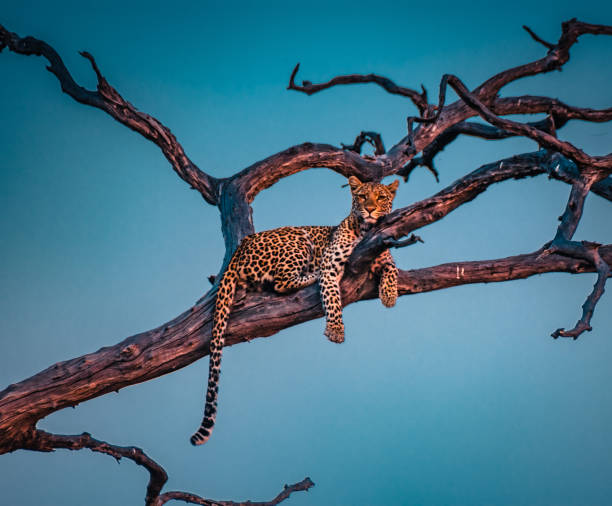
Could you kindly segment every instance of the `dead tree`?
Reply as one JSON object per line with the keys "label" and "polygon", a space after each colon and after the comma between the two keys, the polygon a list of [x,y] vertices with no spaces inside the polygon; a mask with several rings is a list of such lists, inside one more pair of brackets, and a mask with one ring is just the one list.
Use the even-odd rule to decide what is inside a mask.
{"label": "dead tree", "polygon": [[[612,246],[571,240],[582,216],[584,202],[591,191],[612,202],[612,154],[596,157],[557,137],[556,132],[571,120],[606,122],[612,120],[612,109],[598,110],[574,106],[546,96],[499,97],[503,86],[522,78],[561,69],[568,60],[571,48],[583,34],[612,35],[612,27],[589,24],[573,19],[562,24],[561,35],[556,43],[544,41],[526,26],[527,33],[547,50],[543,58],[498,73],[470,91],[456,75],[445,75],[441,81],[438,104],[430,103],[426,92],[398,86],[389,78],[373,74],[338,76],[325,83],[296,82],[299,64],[294,68],[287,88],[310,95],[335,86],[359,83],[374,83],[393,94],[409,99],[419,112],[407,118],[407,135],[386,151],[381,136],[374,132],[360,132],[353,144],[340,146],[306,143],[288,148],[225,178],[216,178],[197,167],[168,128],[153,117],[138,110],[107,82],[91,54],[83,52],[97,76],[97,90],[89,90],[76,83],[57,52],[50,45],[32,37],[21,37],[0,26],[0,47],[19,54],[43,56],[49,63],[47,69],[57,77],[63,91],[80,103],[96,107],[157,145],[178,175],[202,196],[205,202],[219,208],[226,250],[223,267],[243,237],[254,232],[251,205],[258,193],[285,177],[313,167],[325,167],[347,177],[353,175],[364,181],[377,181],[396,174],[407,180],[413,170],[423,165],[437,178],[434,157],[461,134],[492,140],[520,135],[538,142],[540,149],[481,166],[431,197],[395,211],[382,219],[354,250],[342,281],[343,305],[376,297],[376,284],[368,264],[384,249],[413,243],[415,230],[437,221],[486,190],[493,183],[542,175],[570,184],[569,198],[559,224],[539,250],[508,258],[453,263],[399,272],[400,295],[415,294],[464,284],[508,281],[548,272],[597,273],[595,286],[584,302],[580,318],[571,330],[555,329],[551,336],[576,338],[591,328],[590,321],[611,270]],[[120,458],[125,457],[145,467],[150,473],[145,504],[159,505],[173,499],[199,504],[238,504],[233,502],[213,501],[183,492],[161,492],[167,478],[164,469],[138,448],[114,446],[85,434],[68,436],[51,434],[36,428],[36,423],[50,413],[187,366],[208,354],[215,288],[213,276],[213,286],[195,305],[167,323],[90,354],[61,362],[0,392],[0,454],[17,450],[52,451],[58,448],[76,450],[85,448]],[[268,292],[248,294],[240,307],[234,309],[226,333],[226,346],[276,333],[283,329],[323,315],[316,284],[289,296]],[[268,504],[278,504],[296,490],[306,490],[313,484],[308,478],[287,488]],[[545,114],[541,121],[521,123],[503,118],[510,114]],[[445,104],[448,85],[458,94],[460,100]],[[373,144],[374,156],[360,155],[364,143]],[[478,116],[486,123],[469,120]]]}

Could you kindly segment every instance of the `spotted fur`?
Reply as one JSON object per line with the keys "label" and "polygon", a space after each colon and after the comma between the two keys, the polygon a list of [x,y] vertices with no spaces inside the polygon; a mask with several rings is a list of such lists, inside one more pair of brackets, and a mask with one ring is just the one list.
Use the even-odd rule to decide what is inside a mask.
{"label": "spotted fur", "polygon": [[[399,181],[386,185],[375,183],[361,183],[357,177],[349,177],[349,184],[352,195],[351,213],[337,227],[319,226],[284,227],[247,236],[241,243],[234,254],[220,282],[216,299],[210,353],[209,376],[204,417],[201,426],[191,438],[191,443],[195,445],[203,444],[209,439],[216,419],[220,366],[225,330],[237,288],[262,284],[267,282],[272,283],[274,290],[281,293],[298,290],[319,281],[322,302],[326,317],[325,335],[332,341],[339,343],[344,342],[344,328],[339,283],[344,272],[344,266],[355,246],[371,226],[381,217],[390,212]],[[393,307],[397,297],[397,270],[390,252],[386,251],[374,261],[373,270],[380,273],[379,296],[384,306]]]}

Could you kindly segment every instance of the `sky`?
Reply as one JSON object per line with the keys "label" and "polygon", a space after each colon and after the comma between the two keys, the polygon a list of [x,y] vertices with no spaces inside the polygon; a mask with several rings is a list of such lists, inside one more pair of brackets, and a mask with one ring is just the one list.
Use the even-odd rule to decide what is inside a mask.
{"label": "sky", "polygon": [[[327,342],[320,319],[224,350],[217,426],[208,444],[193,449],[187,440],[200,421],[208,364],[207,358],[174,373],[53,414],[38,423],[45,430],[68,434],[86,432],[115,444],[140,446],[165,467],[170,477],[166,490],[187,490],[214,499],[270,500],[287,484],[310,476],[316,485],[310,492],[294,494],[286,505],[605,505],[612,495],[611,289],[602,297],[592,321],[594,330],[575,341],[549,338],[555,328],[574,326],[595,275],[547,274],[520,281],[462,287],[401,298],[392,310],[373,300],[345,308],[346,342],[340,346]],[[44,39],[58,51],[78,82],[92,89],[96,77],[78,51],[90,51],[109,82],[128,100],[172,129],[192,160],[213,176],[226,176],[281,150],[301,142],[350,143],[361,130],[380,131],[388,148],[405,135],[405,118],[417,112],[410,102],[373,86],[341,86],[310,97],[285,90],[292,68],[301,61],[299,78],[320,82],[339,74],[376,72],[415,89],[423,83],[434,98],[441,75],[453,72],[472,88],[497,71],[541,57],[545,51],[520,28],[525,23],[546,40],[556,41],[563,21],[575,17],[588,22],[612,24],[612,6],[597,1],[561,2],[346,2],[106,2],[88,6],[75,2],[12,2],[0,8],[0,23],[16,33]],[[217,272],[224,254],[218,212],[175,175],[158,148],[98,110],[77,103],[63,93],[42,59],[1,52],[0,62],[0,388],[26,378],[56,362],[88,353],[164,323],[189,308],[209,287],[207,276]],[[500,184],[419,233],[426,243],[393,252],[399,267],[407,270],[447,262],[503,257],[533,251],[552,238],[569,194],[568,185],[542,178]],[[135,464],[81,451],[45,454],[20,451],[0,457],[0,484],[4,504],[13,506],[142,504],[148,474]],[[326,169],[314,169],[289,177],[257,196],[253,206],[257,231],[287,225],[340,223],[351,203],[342,177]],[[564,70],[506,86],[501,95],[547,94],[581,107],[610,107],[612,38],[584,36],[574,48]],[[482,164],[537,148],[532,141],[459,139],[438,156],[439,185],[424,168],[399,186],[396,208],[429,196]],[[576,238],[612,244],[612,207],[595,195],[589,197]],[[593,155],[610,152],[612,127],[576,122],[559,133]]]}

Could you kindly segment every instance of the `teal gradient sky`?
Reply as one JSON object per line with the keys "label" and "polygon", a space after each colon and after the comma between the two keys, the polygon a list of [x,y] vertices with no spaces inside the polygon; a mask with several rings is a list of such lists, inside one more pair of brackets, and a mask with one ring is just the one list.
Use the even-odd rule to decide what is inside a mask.
{"label": "teal gradient sky", "polygon": [[[340,347],[325,340],[322,319],[225,350],[217,427],[208,445],[193,449],[187,440],[200,421],[208,364],[204,359],[178,372],[51,415],[38,426],[59,433],[87,432],[115,444],[140,446],[164,466],[170,477],[167,489],[182,489],[216,499],[269,500],[286,484],[311,476],[317,487],[294,497],[286,505],[607,505],[612,498],[612,318],[610,289],[601,300],[592,322],[595,329],[577,341],[550,339],[553,329],[574,325],[595,275],[550,274],[510,283],[468,286],[403,298],[390,311],[374,300],[346,307],[347,341]],[[96,77],[78,51],[91,51],[106,78],[124,97],[171,128],[191,158],[213,176],[227,176],[271,154],[301,142],[350,143],[361,130],[378,130],[389,148],[405,134],[405,117],[417,113],[410,102],[373,86],[342,86],[310,97],[285,90],[293,65],[301,61],[299,80],[323,81],[342,73],[375,72],[417,89],[422,82],[435,97],[441,75],[454,72],[471,88],[497,71],[541,57],[545,51],[520,28],[526,23],[546,40],[557,40],[562,21],[572,18],[612,25],[612,3],[562,0],[554,2],[307,2],[101,2],[89,7],[80,2],[12,2],[0,7],[0,22],[11,31],[44,39],[58,51],[78,82],[93,89]],[[205,277],[217,272],[224,253],[217,211],[175,175],[158,148],[98,110],[78,104],[62,92],[42,59],[0,52],[0,390],[57,362],[114,344],[132,334],[158,326],[191,306],[210,287]],[[553,236],[570,191],[567,185],[543,178],[503,183],[419,233],[426,242],[394,253],[400,268],[408,269],[446,262],[494,258],[534,251]],[[142,504],[147,476],[139,466],[84,452],[43,454],[22,452],[0,456],[0,501],[8,506]],[[254,200],[254,222],[258,230],[293,224],[338,224],[351,202],[342,176],[319,168],[286,178]],[[574,105],[600,108],[612,106],[612,37],[582,37],[564,70],[511,84],[501,95],[548,94]],[[530,141],[460,139],[439,155],[440,185],[423,168],[398,190],[397,207],[427,197],[484,163],[538,148]],[[575,238],[612,243],[612,206],[592,195]],[[612,152],[611,126],[573,123],[560,134],[594,155]]]}

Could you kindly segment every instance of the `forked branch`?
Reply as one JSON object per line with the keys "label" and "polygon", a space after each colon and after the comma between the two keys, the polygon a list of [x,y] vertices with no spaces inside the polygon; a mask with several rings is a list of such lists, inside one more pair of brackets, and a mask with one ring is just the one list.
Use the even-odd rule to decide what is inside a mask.
{"label": "forked branch", "polygon": [[79,450],[86,449],[114,457],[117,461],[126,458],[143,467],[148,471],[150,476],[146,491],[145,502],[146,506],[160,506],[173,499],[195,504],[211,506],[240,506],[244,505],[259,506],[275,506],[289,497],[294,491],[306,491],[315,484],[308,478],[290,486],[285,485],[284,489],[271,501],[263,502],[239,502],[210,500],[190,493],[174,491],[161,494],[162,489],[168,479],[166,471],[140,448],[117,446],[94,438],[87,432],[80,435],[61,435],[49,433],[41,430],[35,430],[24,449],[45,452],[51,452],[57,449]]}
{"label": "forked branch", "polygon": [[[541,97],[518,97],[499,99],[498,94],[503,87],[512,82],[522,78],[560,69],[569,59],[570,49],[580,36],[586,34],[601,35],[612,35],[612,26],[588,24],[573,19],[562,24],[562,33],[558,41],[545,57],[529,63],[503,71],[488,79],[471,92],[473,97],[499,115],[516,114],[529,114],[539,112],[550,112],[530,99]],[[388,154],[392,164],[398,171],[412,160],[415,154],[423,150],[445,130],[462,121],[476,114],[476,109],[469,107],[462,99],[444,107],[445,95],[445,86],[441,86],[438,107],[430,106],[425,114],[412,119],[424,123],[411,135],[409,134],[389,150]],[[553,103],[554,99],[545,99]],[[433,166],[425,164],[429,169]]]}
{"label": "forked branch", "polygon": [[[551,150],[558,152],[571,159],[579,166],[587,170],[602,169],[601,178],[606,177],[612,170],[612,153],[605,156],[591,156],[567,141],[561,141],[554,135],[538,128],[538,125],[525,124],[499,117],[477,98],[476,94],[470,92],[458,77],[447,73],[442,79],[440,87],[440,104],[443,105],[447,85],[451,86],[465,103],[488,122],[497,127],[508,132],[533,139],[541,145]],[[430,121],[426,117],[422,120]]]}
{"label": "forked branch", "polygon": [[45,42],[32,37],[20,37],[0,25],[0,51],[6,47],[11,51],[20,54],[42,56],[46,58],[50,64],[47,69],[56,76],[64,92],[78,102],[101,109],[118,121],[156,144],[162,151],[178,175],[200,193],[209,204],[217,204],[217,180],[200,169],[188,158],[180,144],[168,128],[155,118],[138,110],[121,96],[107,81],[101,73],[92,55],[86,52],[79,53],[85,58],[89,60],[97,77],[98,83],[96,91],[88,90],[76,83],[57,52]]}
{"label": "forked branch", "polygon": [[610,265],[602,259],[599,252],[600,244],[585,241],[579,242],[571,240],[581,219],[585,201],[595,179],[592,175],[580,175],[573,183],[569,198],[554,239],[543,253],[545,255],[555,253],[586,260],[592,263],[597,272],[597,279],[591,292],[582,307],[583,311],[581,317],[573,328],[567,331],[562,328],[557,329],[552,333],[552,337],[570,337],[576,340],[583,332],[592,330],[590,323],[597,303],[605,291],[605,284],[610,274]]}
{"label": "forked branch", "polygon": [[382,138],[380,134],[375,132],[366,131],[362,131],[356,138],[352,145],[346,145],[342,144],[343,149],[346,149],[360,154],[363,146],[366,143],[370,144],[375,150],[375,155],[381,155],[386,152]]}

